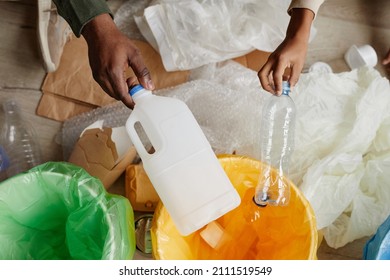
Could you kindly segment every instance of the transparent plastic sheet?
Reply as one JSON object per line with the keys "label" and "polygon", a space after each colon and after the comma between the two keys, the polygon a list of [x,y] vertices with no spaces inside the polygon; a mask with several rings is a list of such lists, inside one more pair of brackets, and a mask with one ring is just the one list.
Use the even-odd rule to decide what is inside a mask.
{"label": "transparent plastic sheet", "polygon": [[[224,0],[208,0],[204,1],[192,0],[173,1],[169,0],[152,1],[152,2],[144,11],[143,15],[136,15],[135,20],[142,34],[147,40],[161,55],[165,69],[169,71],[193,69],[210,63],[222,61],[243,55],[255,49],[271,52],[277,48],[284,38],[290,17],[287,13],[287,9],[290,4],[290,0],[265,0],[261,1],[255,0],[236,1]],[[311,33],[314,37],[315,29]]]}
{"label": "transparent plastic sheet", "polygon": [[298,189],[292,182],[285,179],[286,183],[290,185],[292,190],[290,204],[285,207],[257,207],[252,200],[259,175],[264,166],[261,162],[248,157],[228,155],[220,155],[219,160],[229,178],[240,195],[242,199],[240,206],[215,221],[224,229],[219,245],[213,248],[204,241],[201,235],[203,228],[185,237],[181,236],[175,227],[166,210],[161,203],[156,208],[151,230],[153,254],[155,259],[220,259],[316,259],[318,240],[315,215],[309,203]]}
{"label": "transparent plastic sheet", "polygon": [[51,162],[38,166],[5,181],[0,184],[0,259],[33,259],[37,260],[56,259],[62,260],[67,259],[132,259],[135,251],[135,235],[133,211],[127,198],[107,193],[99,180],[91,176],[82,169],[69,163]]}

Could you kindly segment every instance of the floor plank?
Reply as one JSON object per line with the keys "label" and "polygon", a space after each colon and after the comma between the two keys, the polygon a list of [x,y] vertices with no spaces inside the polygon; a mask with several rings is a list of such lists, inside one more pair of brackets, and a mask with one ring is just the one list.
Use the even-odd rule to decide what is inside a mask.
{"label": "floor plank", "polygon": [[390,28],[389,14],[390,8],[390,1],[386,0],[342,0],[344,1],[336,0],[325,0],[325,3],[321,6],[320,13],[325,16],[332,19],[344,19],[342,20],[358,23],[363,23],[370,26],[384,28]]}
{"label": "floor plank", "polygon": [[364,247],[366,243],[369,239],[369,237],[364,237],[348,244],[340,248],[336,249],[332,248],[327,245],[324,240],[318,251],[318,259],[321,260],[363,260],[363,255]]}
{"label": "floor plank", "polygon": [[46,72],[42,67],[37,40],[36,21],[37,16],[36,3],[32,0],[17,1],[9,2],[0,1],[0,24],[1,28],[0,37],[0,63],[1,67],[0,76],[0,88],[26,88],[39,90]]}
{"label": "floor plank", "polygon": [[359,46],[367,44],[372,45],[376,52],[378,57],[378,63],[375,68],[384,76],[390,78],[389,68],[385,68],[380,62],[385,56],[390,47],[390,28],[380,27],[373,27],[363,22],[350,21],[345,19],[335,18],[331,18],[321,9],[314,23],[317,33],[314,39],[309,46],[305,67],[307,68],[313,63],[317,61],[324,61],[331,65],[333,71],[337,73],[350,70],[344,59],[344,55],[350,46],[355,45]]}
{"label": "floor plank", "polygon": [[[0,89],[0,104],[6,100],[12,99],[16,101],[20,107],[21,115],[28,125],[31,125],[37,137],[36,139],[41,149],[43,162],[52,161],[61,161],[63,157],[62,149],[57,140],[58,134],[60,131],[62,124],[59,122],[47,119],[39,116],[35,114],[36,107],[42,94],[40,90],[34,90],[26,88],[10,89],[4,89]],[[0,109],[0,127],[2,126],[4,117],[2,107]]]}

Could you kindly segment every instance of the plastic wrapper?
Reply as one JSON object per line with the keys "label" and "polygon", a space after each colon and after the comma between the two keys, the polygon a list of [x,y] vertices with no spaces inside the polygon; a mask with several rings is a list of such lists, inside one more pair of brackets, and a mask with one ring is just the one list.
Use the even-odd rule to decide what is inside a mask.
{"label": "plastic wrapper", "polygon": [[317,217],[318,228],[323,230],[324,237],[329,246],[335,248],[341,247],[354,240],[374,234],[377,229],[390,213],[390,180],[389,175],[390,145],[388,136],[389,128],[390,85],[388,79],[381,77],[379,72],[372,68],[364,67],[353,71],[336,74],[309,73],[308,75],[301,75],[300,81],[294,89],[294,100],[297,107],[296,148],[291,160],[290,179],[298,185],[312,205]]}
{"label": "plastic wrapper", "polygon": [[[265,166],[260,162],[251,158],[231,155],[220,155],[219,160],[232,183],[242,198],[241,205],[210,224],[208,228],[203,228],[189,235],[184,237],[178,232],[164,206],[160,203],[156,208],[151,230],[153,254],[155,259],[216,259],[220,260],[228,259],[315,259],[318,245],[318,238],[315,215],[309,203],[295,185],[286,179],[286,183],[291,186],[292,191],[289,205],[285,207],[258,207],[252,200],[254,195],[257,182],[260,173]],[[205,240],[202,236],[207,230],[209,236],[214,236]]]}
{"label": "plastic wrapper", "polygon": [[[290,4],[290,0],[265,0],[261,1],[255,0],[236,1],[224,0],[208,0],[204,1],[190,0],[173,1],[169,0],[153,1],[144,11],[142,16],[136,15],[135,20],[142,34],[147,40],[161,55],[165,69],[169,71],[194,69],[200,66],[222,61],[243,55],[255,49],[270,52],[274,51],[284,38],[290,17],[287,13],[287,9]],[[311,35],[315,33],[313,28]]]}
{"label": "plastic wrapper", "polygon": [[107,193],[99,180],[91,176],[82,169],[68,163],[49,162],[31,169],[27,172],[15,176],[5,181],[0,184],[0,259],[38,260],[57,259],[63,260],[70,259],[88,260],[93,259],[132,259],[135,251],[135,239],[133,211],[128,200],[124,197]]}

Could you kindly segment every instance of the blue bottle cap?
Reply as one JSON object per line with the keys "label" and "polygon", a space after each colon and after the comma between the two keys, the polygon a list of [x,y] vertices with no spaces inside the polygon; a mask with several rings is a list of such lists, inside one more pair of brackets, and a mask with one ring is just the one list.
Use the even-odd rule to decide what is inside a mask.
{"label": "blue bottle cap", "polygon": [[282,84],[283,89],[282,90],[282,94],[287,95],[289,95],[290,91],[290,83],[287,81],[283,81]]}
{"label": "blue bottle cap", "polygon": [[129,94],[132,96],[141,90],[145,88],[141,85],[139,84],[133,87],[129,90]]}

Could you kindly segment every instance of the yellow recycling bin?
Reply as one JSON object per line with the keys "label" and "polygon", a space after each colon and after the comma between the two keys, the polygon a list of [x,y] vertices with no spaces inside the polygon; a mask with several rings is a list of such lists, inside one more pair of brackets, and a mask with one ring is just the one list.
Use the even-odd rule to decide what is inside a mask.
{"label": "yellow recycling bin", "polygon": [[[317,259],[318,237],[314,212],[310,205],[301,192],[292,182],[285,179],[287,184],[291,187],[290,203],[286,206],[274,206],[258,207],[252,201],[259,175],[264,165],[260,162],[251,158],[234,155],[222,155],[218,157],[220,162],[232,183],[239,193],[242,200],[240,206],[201,229],[187,236],[181,236],[177,230],[164,206],[160,203],[156,208],[152,225],[151,232],[153,255],[154,259],[175,260],[181,259],[188,260],[227,260],[240,259],[244,260],[255,259],[275,260],[300,259]],[[219,235],[217,245],[205,238],[203,234],[208,226],[214,235]]]}

